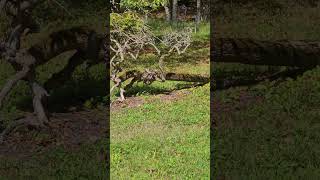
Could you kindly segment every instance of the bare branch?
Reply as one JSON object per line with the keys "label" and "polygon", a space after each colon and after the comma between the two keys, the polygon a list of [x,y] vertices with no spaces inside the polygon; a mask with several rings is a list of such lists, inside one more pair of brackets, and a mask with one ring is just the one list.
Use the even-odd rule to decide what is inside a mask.
{"label": "bare branch", "polygon": [[[134,82],[142,81],[146,84],[151,84],[153,81],[158,80],[165,81],[164,59],[176,52],[179,55],[185,52],[190,45],[191,41],[192,28],[187,28],[182,31],[173,31],[160,37],[155,36],[151,31],[149,27],[143,26],[140,31],[123,31],[120,27],[114,26],[110,33],[111,41],[111,47],[112,55],[110,63],[111,69],[111,80],[116,84],[111,88],[110,92],[113,92],[115,88],[119,88],[120,92],[120,100],[124,100],[124,95],[125,89],[130,88]],[[138,60],[139,56],[146,52],[145,49],[149,53],[154,53],[158,59],[159,71],[154,71],[146,69],[144,73],[135,73],[131,71],[133,79],[131,81],[129,85],[122,89],[121,84],[128,79],[118,75],[122,72],[121,66],[129,60],[131,59]]]}
{"label": "bare branch", "polygon": [[48,124],[48,118],[47,113],[44,107],[44,104],[46,104],[46,99],[49,95],[46,90],[37,83],[31,81],[29,83],[33,92],[33,103],[34,111],[36,114],[39,122],[41,126]]}
{"label": "bare branch", "polygon": [[25,117],[24,118],[13,121],[0,135],[0,144],[3,143],[7,135],[8,135],[16,129],[20,127],[26,126],[29,125],[34,127],[37,128],[40,126],[41,126],[35,119],[33,115],[29,115]]}
{"label": "bare branch", "polygon": [[5,98],[13,87],[17,84],[18,81],[26,77],[28,74],[30,70],[30,68],[28,67],[26,67],[24,68],[13,76],[12,78],[8,80],[8,81],[1,90],[0,95],[0,108],[2,107],[3,103],[3,102]]}

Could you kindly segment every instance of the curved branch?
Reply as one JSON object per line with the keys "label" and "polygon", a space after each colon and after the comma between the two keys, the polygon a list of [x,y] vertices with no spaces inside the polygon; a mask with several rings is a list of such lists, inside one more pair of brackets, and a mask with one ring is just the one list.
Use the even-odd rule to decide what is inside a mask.
{"label": "curved branch", "polygon": [[44,126],[46,124],[48,124],[48,114],[44,105],[46,105],[46,99],[49,95],[46,90],[37,83],[34,81],[29,82],[30,85],[33,93],[33,103],[34,111],[37,116],[38,122],[39,122],[41,126]]}
{"label": "curved branch", "polygon": [[29,115],[25,117],[14,121],[0,134],[0,144],[3,143],[7,135],[8,135],[13,131],[18,128],[21,127],[28,125],[33,126],[31,127],[39,128],[37,127],[41,126],[35,119],[33,115]]}
{"label": "curved branch", "polygon": [[13,87],[16,85],[19,80],[21,80],[27,76],[30,71],[30,68],[28,67],[23,68],[21,71],[20,71],[15,74],[12,78],[7,81],[7,82],[1,90],[0,95],[0,108],[2,107],[3,103],[3,102],[5,98]]}

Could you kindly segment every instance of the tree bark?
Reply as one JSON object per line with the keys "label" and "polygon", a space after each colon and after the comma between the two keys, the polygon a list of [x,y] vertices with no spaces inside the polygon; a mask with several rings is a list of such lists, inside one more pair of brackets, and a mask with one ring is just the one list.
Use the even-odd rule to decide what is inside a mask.
{"label": "tree bark", "polygon": [[201,18],[201,0],[197,0],[197,7],[195,8],[197,8],[196,23],[196,31],[200,30],[199,29],[199,26]]}
{"label": "tree bark", "polygon": [[3,103],[3,102],[5,98],[11,90],[17,83],[20,80],[28,75],[30,69],[28,68],[23,68],[22,70],[16,73],[13,77],[8,80],[6,84],[5,84],[1,90],[0,95],[0,108],[2,107]]}
{"label": "tree bark", "polygon": [[[176,81],[195,82],[200,82],[205,83],[210,81],[210,77],[205,75],[189,74],[184,74],[176,73],[168,72],[170,73],[165,73],[164,76],[166,80]],[[121,80],[123,82],[131,78],[134,78],[136,82],[137,81],[143,81],[142,78],[144,72],[139,71],[135,70],[125,72],[122,76],[119,77]]]}
{"label": "tree bark", "polygon": [[239,63],[257,65],[287,66],[300,67],[313,67],[320,64],[320,42],[314,41],[294,41],[280,40],[272,42],[270,41],[264,41],[248,39],[215,38],[214,37],[212,44],[212,48],[211,52],[214,62],[222,62]]}
{"label": "tree bark", "polygon": [[168,5],[166,5],[165,7],[164,5],[166,17],[166,21],[169,22],[171,21],[171,14],[170,9]]}
{"label": "tree bark", "polygon": [[172,14],[172,18],[171,16],[172,19],[172,22],[176,22],[177,18],[177,7],[178,5],[177,0],[172,0],[172,12],[171,10]]}

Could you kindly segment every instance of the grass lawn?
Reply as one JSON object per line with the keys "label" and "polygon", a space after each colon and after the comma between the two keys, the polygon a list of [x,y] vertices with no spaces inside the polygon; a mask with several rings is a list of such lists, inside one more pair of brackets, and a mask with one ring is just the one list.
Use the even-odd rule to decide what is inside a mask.
{"label": "grass lawn", "polygon": [[[128,94],[141,98],[145,101],[141,106],[130,108],[121,108],[111,113],[111,173],[112,179],[125,179],[129,177],[139,179],[194,179],[200,177],[204,179],[209,179],[209,110],[209,85],[176,91],[191,85],[191,83],[177,82],[156,82],[149,86],[137,83]],[[82,144],[73,149],[58,141],[52,140],[48,132],[40,132],[23,129],[14,135],[18,139],[25,135],[24,140],[21,144],[28,145],[28,139],[39,151],[32,149],[33,154],[24,157],[0,156],[0,179],[105,179],[107,174],[105,167],[104,150],[108,143],[108,139],[103,139],[90,144]],[[92,108],[89,112],[94,111],[99,106],[105,105],[104,95],[108,90],[104,89],[105,66],[100,64],[91,68],[87,75],[81,65],[74,74],[71,81],[51,92],[50,106],[54,112],[60,112],[62,107],[68,107],[78,105],[85,109]],[[198,33],[194,34],[194,43],[183,57],[174,57],[165,62],[166,70],[180,73],[201,74],[209,75],[209,24],[202,24]],[[30,106],[32,102],[27,84],[22,82],[14,89],[1,112],[6,121],[1,126],[6,126],[10,121],[26,111],[32,111]],[[74,23],[62,22],[52,22],[46,26],[42,27],[42,33],[24,40],[25,46],[35,43],[38,39],[47,35],[57,27],[61,28],[86,23],[103,33],[104,24],[102,18],[95,19],[91,17],[83,18]],[[42,84],[54,73],[61,69],[72,52],[66,52],[57,57],[52,61],[37,69],[37,77]],[[143,68],[148,67],[154,67],[155,59],[147,55],[141,61],[128,63],[127,67]],[[12,75],[13,71],[8,64],[1,62],[0,67],[0,88],[5,82],[6,78]],[[167,99],[153,95],[174,90],[173,100],[169,94]],[[85,122],[94,126],[94,118],[89,117]],[[83,132],[76,129],[73,133],[80,136]],[[22,155],[30,149],[20,149]],[[104,109],[105,121],[109,113]],[[164,22],[155,22],[153,28]],[[18,143],[18,150],[13,151],[19,155],[18,151],[20,147]],[[46,142],[52,146],[46,148]],[[72,114],[69,116],[76,116],[76,113]],[[84,119],[88,116],[85,112]],[[86,123],[80,127],[86,127]],[[67,126],[67,130],[73,129]],[[114,99],[115,95],[110,98]]]}
{"label": "grass lawn", "polygon": [[[139,104],[132,107],[118,108],[115,110],[111,110],[111,179],[209,179],[210,169],[210,122],[209,118],[210,114],[210,105],[209,84],[202,86],[179,90],[193,84],[183,82],[167,81],[163,83],[155,82],[149,86],[144,85],[141,83],[136,84],[127,94],[134,97],[129,97],[128,101],[133,101]],[[188,50],[182,56],[173,56],[165,61],[165,67],[167,72],[209,75],[209,23],[202,24],[199,31],[193,35],[193,42]],[[157,60],[151,54],[147,54],[137,61],[131,61],[125,66],[129,69],[157,68]],[[163,21],[150,20],[149,25],[155,30],[156,34],[164,33],[172,28]],[[191,23],[179,24],[179,27],[192,25]],[[173,92],[166,95],[162,93]],[[111,97],[114,99],[116,94]],[[160,29],[157,27],[165,27]]]}
{"label": "grass lawn", "polygon": [[209,143],[210,139],[209,134],[209,84],[205,86],[181,91],[178,93],[189,93],[175,101],[165,101],[157,96],[153,97],[144,97],[148,102],[138,107],[111,112],[111,178],[118,179],[152,179],[209,179],[209,170],[210,150]]}
{"label": "grass lawn", "polygon": [[23,158],[1,157],[0,166],[0,180],[15,179],[19,179],[23,180],[28,179],[41,180],[45,179],[49,180],[62,179],[88,179],[99,180],[107,178],[106,165],[104,157],[106,151],[103,151],[107,145],[107,140],[102,140],[92,145],[93,144],[83,145],[76,151],[68,151],[64,146],[58,146],[48,152],[35,154],[35,155],[27,158]]}
{"label": "grass lawn", "polygon": [[[320,157],[319,145],[320,137],[320,128],[319,124],[320,110],[319,106],[320,100],[320,69],[319,67],[306,71],[303,75],[296,78],[285,77],[281,80],[271,82],[267,80],[252,86],[243,86],[212,92],[213,100],[213,119],[216,124],[213,130],[213,139],[214,177],[224,179],[318,179],[319,175]],[[232,13],[217,17],[217,35],[227,37],[241,37],[267,40],[286,39],[292,40],[303,39],[319,40],[319,23],[315,23],[320,16],[316,8],[290,7],[280,12],[272,13],[251,8],[244,8],[234,9]],[[286,68],[280,67],[273,67],[218,63],[213,65],[213,74],[220,77],[233,78],[241,77],[254,78],[269,70],[277,72]]]}
{"label": "grass lawn", "polygon": [[[107,175],[105,167],[106,163],[104,157],[108,139],[98,140],[91,144],[85,143],[76,144],[77,149],[66,146],[63,141],[55,136],[49,131],[44,130],[38,131],[22,128],[18,132],[13,134],[9,139],[8,144],[0,144],[0,178],[5,180],[10,179],[104,179]],[[54,90],[50,92],[49,105],[50,113],[61,113],[59,118],[55,117],[51,118],[57,120],[67,120],[61,124],[75,125],[79,122],[91,125],[96,119],[106,121],[107,115],[103,98],[107,93],[105,82],[106,69],[103,62],[89,69],[87,74],[82,66],[78,67],[69,81]],[[102,9],[103,7],[95,8],[91,6],[84,7],[70,10],[74,17],[62,17],[61,9],[57,13],[46,11],[41,7],[37,10],[40,26],[40,33],[31,35],[22,39],[22,47],[28,47],[48,36],[51,32],[80,25],[86,25],[94,29],[102,35],[105,31],[106,16],[107,11]],[[27,112],[32,112],[32,95],[26,82],[19,82],[4,103],[4,107],[0,111],[0,132],[14,119]],[[66,65],[67,60],[74,52],[69,51],[62,54],[56,57],[51,61],[36,69],[37,80],[42,84]],[[7,63],[0,59],[0,89],[6,83],[7,79],[14,74],[13,68]],[[84,126],[80,125],[80,129],[67,127],[69,133],[79,137],[83,135],[79,130]],[[79,105],[83,111],[75,113],[65,113],[66,109]],[[100,114],[98,118],[96,113],[90,115],[90,112],[98,110],[97,105],[104,110],[103,116]],[[3,36],[6,20],[0,19],[1,29],[0,35]],[[61,136],[72,139],[66,133]],[[70,123],[71,118],[78,120],[72,123]],[[56,125],[60,125],[57,121]],[[89,140],[84,138],[81,140]]]}

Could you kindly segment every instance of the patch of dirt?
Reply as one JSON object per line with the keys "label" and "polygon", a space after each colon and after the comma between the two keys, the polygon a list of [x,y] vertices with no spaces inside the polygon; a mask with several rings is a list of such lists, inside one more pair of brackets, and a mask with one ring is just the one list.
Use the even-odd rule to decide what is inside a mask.
{"label": "patch of dirt", "polygon": [[71,151],[76,150],[81,144],[92,144],[107,136],[107,118],[109,117],[107,108],[105,109],[64,113],[53,113],[50,119],[50,128],[44,129],[39,131],[31,130],[27,128],[22,128],[13,133],[11,133],[4,143],[0,145],[0,157],[19,158],[26,158],[33,155],[49,151],[52,148],[58,146],[63,146],[66,150]]}
{"label": "patch of dirt", "polygon": [[164,94],[158,95],[161,100],[161,101],[166,102],[176,101],[191,93],[190,91],[185,90],[183,91],[174,91],[167,94]]}
{"label": "patch of dirt", "polygon": [[142,105],[145,101],[142,97],[126,97],[126,98],[123,102],[117,101],[113,103],[112,103],[111,107],[111,111],[117,111],[124,108],[129,108],[138,107]]}
{"label": "patch of dirt", "polygon": [[111,111],[118,111],[124,108],[131,108],[138,107],[146,103],[151,102],[155,99],[158,98],[163,102],[169,102],[178,100],[182,98],[188,94],[190,94],[190,91],[184,90],[181,91],[180,90],[169,92],[165,94],[160,94],[156,95],[147,101],[144,98],[140,97],[126,97],[126,100],[122,102],[118,101],[114,102],[111,107]]}
{"label": "patch of dirt", "polygon": [[[108,121],[109,115],[108,107],[105,107],[105,109],[101,109],[84,111],[77,111],[74,108],[72,112],[64,113],[52,113],[50,119],[50,128],[38,130],[33,130],[26,127],[21,128],[9,135],[4,143],[0,145],[0,158],[2,157],[18,159],[22,159],[47,152],[51,149],[58,146],[62,146],[68,151],[73,151],[80,147],[80,145],[87,144],[92,144],[107,136]],[[126,108],[138,107],[159,97],[161,101],[166,102],[175,101],[190,93],[189,91],[184,90],[182,91],[174,91],[167,94],[162,94],[156,95],[147,101],[141,97],[129,97],[123,102],[115,102],[111,107],[111,111],[117,111]]]}
{"label": "patch of dirt", "polygon": [[245,109],[254,104],[258,105],[262,103],[263,102],[263,98],[258,96],[253,95],[246,91],[246,90],[242,90],[244,91],[241,91],[239,96],[238,99],[227,103],[220,100],[214,98],[216,92],[212,91],[211,92],[211,102],[210,100],[211,108],[211,116],[212,125],[216,127],[221,125],[224,124],[224,125],[228,123],[228,120],[224,119],[223,123],[222,121],[221,123],[222,115],[228,114],[232,115],[231,114],[237,111],[245,110]]}

